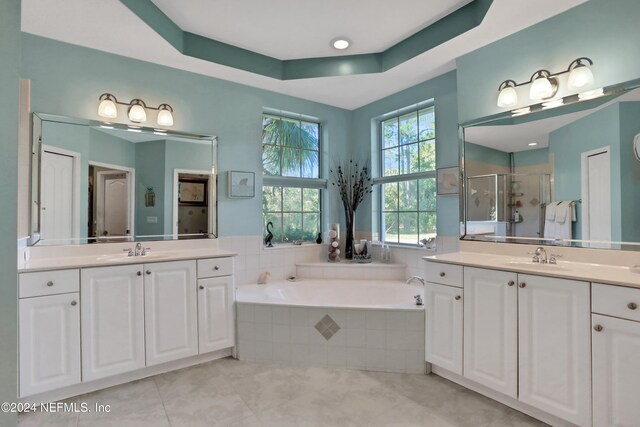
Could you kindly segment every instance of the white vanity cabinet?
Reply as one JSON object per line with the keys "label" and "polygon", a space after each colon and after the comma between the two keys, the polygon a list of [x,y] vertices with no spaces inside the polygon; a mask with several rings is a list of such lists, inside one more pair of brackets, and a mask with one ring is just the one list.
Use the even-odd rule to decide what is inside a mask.
{"label": "white vanity cabinet", "polygon": [[82,331],[82,363],[83,381],[89,381],[139,369],[145,367],[145,349],[143,264],[82,269],[81,285]]}
{"label": "white vanity cabinet", "polygon": [[[80,311],[78,287],[78,270],[66,270],[62,272],[22,273],[19,279],[20,295],[30,295],[19,300],[19,359],[20,367],[19,396],[23,397],[79,383],[81,379],[80,346]],[[56,294],[58,290],[74,292]]]}
{"label": "white vanity cabinet", "polygon": [[232,274],[233,270],[233,259],[227,258],[216,260],[198,260],[198,290],[197,294],[198,310],[198,335],[199,353],[205,353],[235,346],[234,321],[234,283]]}
{"label": "white vanity cabinet", "polygon": [[485,386],[514,398],[518,397],[518,291],[516,273],[476,268],[464,267],[464,291],[465,295],[464,310],[464,376]]}
{"label": "white vanity cabinet", "polygon": [[425,287],[425,360],[459,375],[462,375],[463,357],[463,299],[462,278],[462,267],[449,265],[434,265],[432,270],[428,269],[427,277],[431,280],[436,280],[440,283],[426,282]]}
{"label": "white vanity cabinet", "polygon": [[640,305],[640,289],[634,289],[608,285],[592,284],[592,361],[593,383],[593,427],[615,426],[620,427],[636,427],[640,421],[640,406],[638,396],[638,388],[640,384],[640,364],[638,360],[640,353],[640,322],[636,321],[639,315]]}
{"label": "white vanity cabinet", "polygon": [[198,341],[196,275],[196,260],[165,262],[144,265],[144,285],[146,353],[146,366],[158,364],[198,354]]}
{"label": "white vanity cabinet", "polygon": [[531,275],[518,274],[519,372],[519,400],[539,409],[580,426],[591,425],[591,365],[590,320],[590,288],[587,282]]}

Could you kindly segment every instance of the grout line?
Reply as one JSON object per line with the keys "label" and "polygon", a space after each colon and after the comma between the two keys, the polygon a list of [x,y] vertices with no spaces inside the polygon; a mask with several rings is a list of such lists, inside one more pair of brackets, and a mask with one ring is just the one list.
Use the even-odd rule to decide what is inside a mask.
{"label": "grout line", "polygon": [[159,387],[156,381],[156,378],[153,378],[153,382],[155,386],[159,398],[163,408],[163,410],[169,426],[172,426],[172,424],[165,406],[165,403],[161,393],[159,389]]}

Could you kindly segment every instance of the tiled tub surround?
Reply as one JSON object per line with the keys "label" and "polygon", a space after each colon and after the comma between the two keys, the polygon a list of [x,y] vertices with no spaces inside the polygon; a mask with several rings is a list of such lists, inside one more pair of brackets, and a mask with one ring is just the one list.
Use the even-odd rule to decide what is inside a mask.
{"label": "tiled tub surround", "polygon": [[424,353],[424,311],[420,308],[399,310],[306,307],[245,303],[237,302],[238,359],[246,361],[274,362],[391,372],[425,373]]}

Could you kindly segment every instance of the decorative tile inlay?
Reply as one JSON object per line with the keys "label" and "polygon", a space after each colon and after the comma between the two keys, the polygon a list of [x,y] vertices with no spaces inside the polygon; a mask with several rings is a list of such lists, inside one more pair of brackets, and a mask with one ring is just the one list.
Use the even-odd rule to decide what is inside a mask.
{"label": "decorative tile inlay", "polygon": [[533,207],[534,205],[534,207],[539,205],[540,201],[536,198],[535,197],[529,202]]}
{"label": "decorative tile inlay", "polygon": [[327,341],[341,329],[339,325],[328,315],[325,315],[315,326],[316,329]]}

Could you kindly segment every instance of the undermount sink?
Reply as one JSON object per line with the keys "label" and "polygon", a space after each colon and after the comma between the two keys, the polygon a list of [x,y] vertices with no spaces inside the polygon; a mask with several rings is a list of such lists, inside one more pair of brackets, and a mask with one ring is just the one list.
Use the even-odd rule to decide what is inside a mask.
{"label": "undermount sink", "polygon": [[519,268],[523,268],[539,270],[544,271],[568,271],[568,269],[557,264],[542,263],[538,263],[521,261],[507,261],[505,264],[512,267]]}

